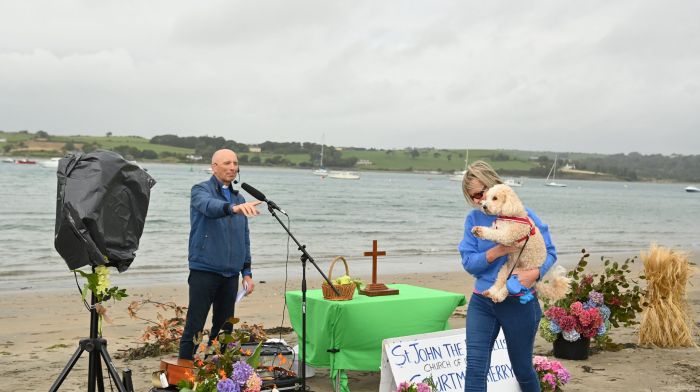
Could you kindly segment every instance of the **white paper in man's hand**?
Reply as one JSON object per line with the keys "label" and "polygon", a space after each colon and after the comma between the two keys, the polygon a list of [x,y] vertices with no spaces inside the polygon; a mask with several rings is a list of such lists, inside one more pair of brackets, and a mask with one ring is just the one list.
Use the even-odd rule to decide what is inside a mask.
{"label": "white paper in man's hand", "polygon": [[236,297],[235,303],[237,303],[239,302],[246,296],[247,292],[247,284],[245,281],[242,283],[242,287],[239,290]]}

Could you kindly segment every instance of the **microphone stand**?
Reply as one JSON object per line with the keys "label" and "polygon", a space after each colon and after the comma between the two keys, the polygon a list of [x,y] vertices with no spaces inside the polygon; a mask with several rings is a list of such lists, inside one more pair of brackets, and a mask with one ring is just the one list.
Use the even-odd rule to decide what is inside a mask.
{"label": "microphone stand", "polygon": [[274,216],[279,223],[296,244],[301,252],[300,258],[302,265],[302,281],[301,285],[302,297],[301,307],[302,313],[302,330],[301,355],[302,359],[300,372],[302,381],[302,391],[306,391],[306,334],[306,293],[307,289],[306,284],[306,261],[310,261],[327,283],[338,296],[340,294],[330,281],[329,279],[318,266],[311,255],[306,250],[306,245],[302,245],[298,241],[279,217],[271,206],[267,204],[269,212]]}

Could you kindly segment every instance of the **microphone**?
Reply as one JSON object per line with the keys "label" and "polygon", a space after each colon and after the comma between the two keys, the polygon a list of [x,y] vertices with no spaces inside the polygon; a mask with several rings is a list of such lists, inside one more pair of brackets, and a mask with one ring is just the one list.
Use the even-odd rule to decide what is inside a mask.
{"label": "microphone", "polygon": [[[237,184],[240,182],[236,179],[235,178],[232,182],[234,183],[232,184]],[[237,176],[239,180],[240,178],[240,168],[237,173]]]}
{"label": "microphone", "polygon": [[277,206],[275,202],[271,200],[268,200],[264,194],[255,188],[250,185],[246,183],[241,183],[241,187],[252,196],[258,200],[267,203],[269,207],[275,209],[284,214],[288,216],[287,213],[278,206]]}

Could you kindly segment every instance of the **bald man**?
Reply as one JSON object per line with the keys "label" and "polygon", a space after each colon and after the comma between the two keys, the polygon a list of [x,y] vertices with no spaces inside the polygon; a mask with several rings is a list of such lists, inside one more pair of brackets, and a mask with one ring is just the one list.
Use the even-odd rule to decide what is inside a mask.
{"label": "bald man", "polygon": [[191,229],[189,239],[189,303],[183,335],[180,342],[179,357],[185,359],[193,359],[194,349],[194,337],[203,330],[210,308],[213,308],[212,323],[209,338],[211,342],[222,330],[230,332],[233,326],[227,321],[234,313],[235,300],[239,287],[239,276],[242,276],[242,285],[248,295],[253,292],[254,284],[252,278],[248,217],[260,214],[256,207],[261,201],[246,202],[237,190],[232,189],[231,184],[238,174],[239,170],[237,155],[226,148],[213,153],[211,166],[213,174],[209,180],[193,186],[191,191],[190,214]]}

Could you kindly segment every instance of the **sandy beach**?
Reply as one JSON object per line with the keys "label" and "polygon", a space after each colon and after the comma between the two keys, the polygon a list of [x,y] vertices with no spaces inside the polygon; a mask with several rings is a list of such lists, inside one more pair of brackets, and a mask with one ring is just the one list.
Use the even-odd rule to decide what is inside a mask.
{"label": "sandy beach", "polygon": [[[5,391],[37,391],[48,390],[76,348],[78,340],[89,335],[89,314],[82,305],[77,290],[50,292],[20,292],[4,293],[0,298],[0,377]],[[664,391],[675,392],[700,391],[700,352],[697,348],[677,349],[650,349],[636,347],[637,335],[635,328],[613,329],[612,336],[616,342],[625,343],[627,348],[617,352],[602,352],[593,354],[585,361],[561,360],[572,374],[572,378],[565,391]],[[147,298],[162,302],[172,301],[181,305],[187,305],[185,281],[166,285],[128,288],[129,298],[123,301],[109,304],[109,314],[114,322],[103,326],[103,335],[108,341],[108,349],[113,358],[120,350],[137,345],[147,323],[129,318],[126,309],[131,301]],[[255,293],[244,300],[238,307],[236,314],[241,320],[270,328],[280,326],[283,317],[284,295],[284,280],[265,279],[264,283],[258,280]],[[404,283],[462,293],[468,296],[472,289],[472,280],[464,271],[384,275],[381,279],[386,283]],[[148,391],[151,387],[150,374],[159,368],[159,357],[133,361],[115,360],[117,370],[132,369],[135,391]],[[87,354],[84,354],[59,390],[66,391],[87,391]],[[378,372],[349,372],[349,385],[353,392],[377,391],[380,379]],[[700,275],[695,267],[695,272],[688,285],[688,295],[697,326],[700,318]],[[313,391],[331,391],[327,370],[317,369],[314,377],[308,379],[307,383]],[[465,320],[465,307],[459,307],[448,321],[453,328],[463,328]],[[537,355],[551,355],[552,345],[538,336],[535,349]],[[311,288],[320,288],[320,277],[310,270],[308,279]],[[289,343],[294,346],[298,339],[293,332],[282,336]],[[150,318],[154,317],[155,309],[146,308],[138,314]],[[299,290],[299,284],[296,279],[290,279],[287,290]],[[289,316],[284,314],[284,326],[289,326]],[[697,253],[691,257],[696,264],[700,259]],[[367,280],[370,276],[357,276]]]}

